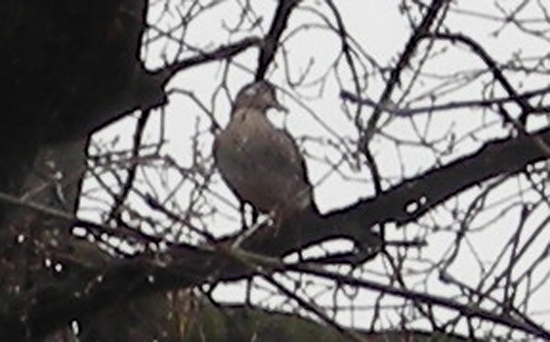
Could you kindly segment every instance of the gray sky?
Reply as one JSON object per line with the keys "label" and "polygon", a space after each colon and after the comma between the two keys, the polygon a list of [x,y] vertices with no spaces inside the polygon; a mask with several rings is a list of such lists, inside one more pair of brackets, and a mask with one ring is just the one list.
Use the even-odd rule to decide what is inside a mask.
{"label": "gray sky", "polygon": [[[341,81],[347,90],[353,91],[350,74],[342,60],[334,70],[327,72],[339,57],[340,43],[338,38],[309,7],[324,14],[334,23],[329,11],[320,1],[304,1],[303,8],[292,17],[284,47],[267,77],[278,86],[281,100],[290,110],[290,114],[270,113],[270,118],[297,138],[307,155],[311,180],[316,184],[315,197],[322,211],[345,206],[374,193],[370,175],[362,164],[364,160],[341,160],[341,149],[353,151],[356,147],[357,131],[352,118],[354,106],[344,107],[339,95]],[[386,187],[476,150],[489,138],[503,137],[508,131],[492,111],[461,109],[404,117],[386,114],[382,118],[382,131],[371,143]],[[485,204],[485,211],[468,224],[469,234],[453,263],[447,269],[447,275],[475,287],[479,284],[490,267],[502,268],[506,265],[495,261],[519,222],[519,208],[512,205],[519,200],[538,200],[523,177],[507,181],[492,191]],[[409,69],[392,101],[413,108],[462,100],[473,100],[488,92],[486,86],[491,77],[479,74],[485,65],[466,48],[456,45],[436,43],[426,61],[421,79],[408,88],[411,81],[417,76]],[[426,238],[426,226],[442,228],[427,235],[428,247],[413,253],[416,258],[404,262],[410,274],[406,280],[410,288],[451,297],[458,294],[456,287],[441,282],[438,262],[449,257],[450,249],[456,242],[457,220],[489,185],[485,184],[451,200],[405,228],[388,227],[388,238],[393,239]],[[408,19],[399,10],[400,0],[346,0],[337,2],[348,31],[369,57],[382,67],[394,64],[410,34]],[[444,22],[449,30],[472,36],[500,61],[508,61],[513,55],[540,57],[548,50],[547,37],[534,38],[512,24],[502,27],[503,10],[488,1],[455,1]],[[213,120],[186,95],[174,91],[163,114],[155,113],[147,128],[148,142],[156,142],[162,129],[168,141],[161,153],[174,159],[183,167],[191,166],[192,135],[199,131],[197,143],[208,165],[213,136],[209,131]],[[229,95],[234,96],[241,86],[252,80],[257,51],[252,50],[234,59],[230,68],[214,63],[191,69],[176,76],[170,84],[169,89],[189,91],[213,113],[216,121],[223,126],[227,122],[230,109]],[[176,32],[190,47],[207,48],[239,40],[248,33],[229,35],[226,27],[234,27],[241,18],[237,1],[223,1],[218,5],[194,19],[185,32]],[[238,206],[235,199],[218,177],[205,207],[214,208],[221,213],[209,216],[205,223],[216,234],[228,233],[240,228]],[[186,208],[194,185],[183,180],[180,174],[168,170],[158,177],[158,168],[140,171],[143,190],[173,196],[179,208]],[[540,288],[531,296],[530,310],[545,314],[532,316],[539,322],[549,323],[550,302],[546,298],[550,288],[545,280],[546,274],[538,273],[533,276],[533,282],[541,281]],[[97,135],[96,140],[105,143],[120,135],[116,149],[130,146],[136,117],[129,117]],[[177,57],[176,46],[160,39],[146,51],[148,67],[154,68]],[[246,17],[251,23],[261,18],[257,33],[266,32],[275,5],[275,1],[253,0],[254,15]],[[384,86],[382,77],[367,58],[362,58],[368,72],[366,96],[377,101]],[[522,89],[534,89],[548,84],[546,74],[516,74],[509,76]],[[527,27],[538,28],[542,15],[536,1],[530,1],[517,18],[526,20]],[[364,276],[387,283],[388,265],[379,258],[365,267]],[[532,247],[513,272],[516,276],[528,269],[549,240],[543,232],[539,241],[546,241],[539,247]],[[337,295],[339,304],[373,305],[374,293],[361,291],[356,298],[340,291]],[[150,21],[168,29],[178,22],[177,16],[161,15],[162,6],[151,6]],[[342,322],[360,326],[368,321],[370,310],[350,312],[343,310],[339,318]],[[319,302],[329,304],[334,297],[329,284],[307,287],[308,295],[315,293]],[[243,286],[221,287],[217,296],[226,300],[243,300]],[[260,302],[269,297],[269,305],[277,306],[285,300],[259,288],[252,297]],[[549,214],[545,205],[527,224],[533,231]],[[395,311],[388,310],[382,321],[389,326],[399,321]],[[303,84],[293,89],[287,84],[286,74],[295,82],[308,70]],[[226,73],[230,95],[224,92],[214,93]],[[449,151],[437,155],[420,143],[430,141],[441,151]],[[176,58],[191,57],[195,52],[189,47]],[[547,123],[546,117],[531,122],[532,128]],[[500,5],[514,8],[520,1],[503,1]],[[146,211],[146,206],[137,199],[133,206]],[[494,96],[504,96],[503,89],[494,88]],[[364,107],[362,117],[368,119],[371,109]],[[384,303],[390,305],[401,301],[388,297]],[[83,210],[81,214],[96,217],[97,213]],[[441,317],[452,317],[451,313],[441,309]],[[326,73],[326,84],[315,83]],[[335,173],[328,164],[338,165]],[[183,4],[179,9],[183,13],[187,10]],[[427,96],[435,91],[438,97]],[[425,57],[417,55],[415,62]],[[395,137],[404,140],[396,144]],[[510,106],[512,114],[518,110]],[[345,245],[331,244],[337,248]]]}

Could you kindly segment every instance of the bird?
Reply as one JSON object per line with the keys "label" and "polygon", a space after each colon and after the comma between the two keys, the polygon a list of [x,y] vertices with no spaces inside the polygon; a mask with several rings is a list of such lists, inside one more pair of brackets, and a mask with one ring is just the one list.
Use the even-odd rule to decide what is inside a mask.
{"label": "bird", "polygon": [[266,112],[270,109],[286,111],[277,99],[275,87],[267,81],[261,80],[245,85],[238,93],[233,103],[229,124],[214,138],[213,153],[215,164],[225,182],[240,201],[249,204],[260,213],[270,215],[276,223],[304,212],[314,213],[318,212],[313,196],[313,187],[309,180],[304,157],[295,141],[289,133],[276,127],[267,117]]}

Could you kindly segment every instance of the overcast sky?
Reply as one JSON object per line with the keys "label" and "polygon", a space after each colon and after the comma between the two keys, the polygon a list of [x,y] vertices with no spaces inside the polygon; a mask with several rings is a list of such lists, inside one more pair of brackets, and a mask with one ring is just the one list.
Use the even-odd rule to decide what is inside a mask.
{"label": "overcast sky", "polygon": [[[355,150],[358,131],[349,117],[355,108],[351,105],[344,106],[339,96],[340,89],[335,72],[329,72],[324,84],[315,83],[339,57],[341,42],[312,9],[324,14],[334,23],[334,19],[322,1],[304,1],[301,10],[295,12],[288,27],[283,54],[277,56],[275,68],[270,69],[268,77],[279,89],[280,101],[291,110],[289,114],[269,113],[273,122],[289,131],[299,142],[306,154],[311,180],[316,184],[315,197],[322,211],[342,207],[374,194],[373,185],[361,159],[342,160],[342,150]],[[386,187],[474,151],[488,138],[505,136],[508,131],[493,112],[462,109],[402,118],[383,115],[384,132],[373,140],[373,149]],[[471,233],[453,264],[448,269],[448,275],[476,287],[485,271],[482,265],[491,266],[519,222],[519,208],[511,207],[515,201],[537,199],[532,192],[523,193],[523,199],[516,196],[529,186],[521,178],[507,181],[488,196],[486,212],[467,224]],[[485,65],[464,47],[440,43],[433,47],[433,56],[425,61],[425,75],[408,91],[406,85],[415,76],[412,72],[404,73],[403,86],[392,99],[397,102],[407,89],[407,96],[400,105],[418,107],[455,101],[479,99],[490,77],[474,77]],[[411,33],[408,20],[399,10],[400,0],[346,0],[336,2],[349,33],[376,64],[383,67],[393,66]],[[408,281],[412,289],[450,296],[457,294],[456,288],[440,282],[438,271],[429,272],[455,242],[457,226],[453,211],[466,210],[476,196],[485,190],[486,186],[473,189],[426,215],[419,222],[402,228],[388,227],[388,238],[395,239],[426,237],[423,225],[441,227],[440,231],[431,231],[427,241],[429,245],[416,253],[417,259],[405,262],[411,272]],[[491,1],[462,0],[455,1],[445,20],[445,27],[472,36],[500,61],[507,61],[515,54],[521,56],[543,56],[548,50],[548,40],[527,35],[514,25],[501,26],[502,10]],[[175,160],[184,168],[192,165],[193,137],[199,132],[197,141],[207,164],[211,166],[212,119],[188,96],[176,91],[170,95],[167,107],[153,115],[147,127],[147,142],[157,142],[162,129],[168,142],[163,147],[161,153]],[[230,68],[215,62],[177,74],[168,89],[190,91],[213,113],[216,124],[225,125],[229,118],[230,100],[242,86],[252,80],[258,51],[254,48],[234,59]],[[237,26],[241,13],[236,1],[223,1],[192,21],[185,33],[177,32],[189,46],[206,49],[237,41],[249,33],[228,34],[227,28]],[[240,226],[237,201],[217,176],[208,204],[223,214],[209,216],[206,223],[211,231],[222,234],[237,230]],[[180,208],[186,207],[193,184],[182,180],[180,173],[166,171],[163,178],[148,177],[159,195],[178,187],[175,197]],[[159,39],[144,52],[148,67],[157,69],[166,61],[193,56],[193,48],[178,52],[175,45]],[[115,150],[131,146],[135,116],[117,123],[96,136],[96,141],[104,145],[119,135]],[[172,16],[166,15],[160,5],[150,7],[150,22],[168,29],[178,22],[176,7],[184,14],[186,2],[174,1]],[[532,317],[548,324],[550,303],[547,298],[550,288],[546,281],[532,298],[530,309],[545,314]],[[255,18],[260,19],[257,34],[267,31],[276,1],[252,0]],[[371,62],[364,58],[370,76],[364,96],[377,101],[384,86],[384,81]],[[510,78],[526,90],[548,85],[546,75],[515,75]],[[531,20],[534,29],[541,25],[542,13],[534,0],[522,8],[519,18]],[[373,305],[374,294],[361,292],[359,299],[339,292],[340,301],[366,306]],[[531,249],[532,256],[525,259],[515,271],[519,273],[529,268],[538,251],[546,247],[549,233],[542,233],[539,241],[546,241],[538,248]],[[363,324],[370,311],[366,310],[340,316],[344,323]],[[336,69],[345,89],[353,91],[350,74],[342,61]],[[431,149],[421,147],[420,140],[432,141],[441,151],[452,145],[450,136],[457,143],[454,149],[436,156]],[[223,299],[242,300],[242,292],[233,287],[218,292]],[[387,273],[387,266],[378,259],[365,267],[373,272]],[[443,80],[451,75],[460,75],[462,87],[455,90]],[[528,225],[532,230],[549,215],[546,206]],[[305,83],[295,88],[289,87],[286,76],[295,82],[307,70]],[[253,298],[261,300],[269,297],[271,305],[276,306],[281,302],[259,290]],[[229,93],[216,91],[226,72]],[[388,315],[381,320],[393,325],[399,318],[388,311]],[[501,1],[510,11],[521,1]],[[159,170],[142,171],[139,177],[151,176]],[[324,302],[329,303],[333,293],[326,290]],[[397,137],[412,143],[396,144],[393,137]],[[441,91],[436,98],[427,96],[434,89]],[[82,215],[97,215],[97,211],[82,210]],[[494,96],[504,95],[503,89],[494,89]],[[532,128],[546,122],[545,118],[531,124]],[[371,109],[363,108],[363,117],[368,118]],[[534,283],[547,275],[534,275]],[[376,278],[385,283],[388,277],[381,275]],[[146,208],[138,199],[135,208]],[[144,183],[143,191],[153,191]],[[508,109],[514,114],[518,110],[512,106]],[[337,165],[337,173],[328,164]],[[364,273],[370,277],[376,277],[375,273]],[[315,291],[325,292],[320,285]],[[450,315],[442,310],[441,315]]]}

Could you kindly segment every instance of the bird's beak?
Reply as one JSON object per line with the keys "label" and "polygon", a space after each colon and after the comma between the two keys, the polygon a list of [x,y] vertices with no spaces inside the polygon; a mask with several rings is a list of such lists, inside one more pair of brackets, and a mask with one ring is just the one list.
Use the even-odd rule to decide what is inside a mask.
{"label": "bird's beak", "polygon": [[278,101],[274,103],[272,103],[274,104],[270,107],[276,110],[280,111],[284,113],[288,113],[288,109],[280,103]]}

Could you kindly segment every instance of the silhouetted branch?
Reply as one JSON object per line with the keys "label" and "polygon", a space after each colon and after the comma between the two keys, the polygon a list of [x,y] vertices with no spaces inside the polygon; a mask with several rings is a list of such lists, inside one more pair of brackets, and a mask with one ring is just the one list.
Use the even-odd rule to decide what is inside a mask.
{"label": "silhouetted branch", "polygon": [[271,26],[267,35],[262,42],[259,58],[258,67],[256,73],[256,80],[260,80],[264,78],[268,67],[274,59],[281,36],[286,27],[292,11],[302,0],[280,0],[271,23]]}

